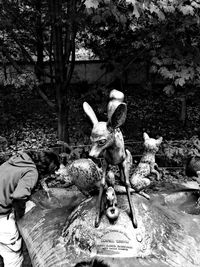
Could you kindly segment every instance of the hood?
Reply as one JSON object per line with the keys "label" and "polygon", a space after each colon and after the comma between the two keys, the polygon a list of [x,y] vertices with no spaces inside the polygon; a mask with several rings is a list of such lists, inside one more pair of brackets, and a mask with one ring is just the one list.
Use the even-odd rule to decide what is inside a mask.
{"label": "hood", "polygon": [[26,153],[22,152],[18,152],[17,154],[11,157],[8,161],[8,163],[14,166],[21,167],[31,167],[36,168],[36,167],[33,161],[32,160]]}

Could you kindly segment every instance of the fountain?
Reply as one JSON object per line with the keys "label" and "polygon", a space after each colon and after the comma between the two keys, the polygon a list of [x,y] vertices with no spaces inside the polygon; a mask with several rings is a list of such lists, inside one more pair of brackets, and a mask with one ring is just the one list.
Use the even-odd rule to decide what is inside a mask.
{"label": "fountain", "polygon": [[[102,215],[100,227],[94,228],[94,222],[96,197],[85,198],[83,194],[76,191],[71,191],[67,189],[51,188],[51,199],[49,200],[44,191],[39,191],[31,197],[35,205],[18,223],[20,231],[25,241],[32,261],[33,267],[67,266],[72,267],[78,262],[87,261],[94,257],[102,259],[106,262],[113,266],[156,266],[190,267],[199,266],[200,256],[199,252],[200,248],[200,211],[196,206],[199,195],[197,190],[175,192],[165,191],[150,194],[150,201],[135,193],[131,197],[135,205],[138,224],[138,228],[134,230],[129,215],[129,206],[125,195],[118,195],[118,206],[120,210],[120,215],[116,223],[111,225],[106,215]],[[180,185],[176,185],[177,191]]]}
{"label": "fountain", "polygon": [[[18,221],[18,226],[29,252],[33,267],[65,267],[73,267],[80,262],[88,262],[94,258],[102,260],[107,266],[114,267],[118,266],[137,267],[147,266],[162,267],[166,266],[177,267],[192,267],[199,266],[200,258],[200,209],[196,204],[199,198],[199,191],[198,184],[192,185],[190,190],[187,185],[173,184],[160,187],[158,191],[149,190],[148,195],[143,192],[145,186],[138,186],[152,184],[152,179],[147,180],[146,176],[152,172],[159,178],[158,173],[155,169],[155,155],[150,157],[154,165],[147,169],[148,161],[140,162],[140,168],[131,177],[131,184],[134,188],[119,190],[117,185],[106,180],[105,186],[102,191],[102,201],[100,207],[100,223],[96,226],[95,221],[99,200],[97,191],[104,175],[91,159],[80,159],[67,166],[64,173],[65,181],[69,185],[75,185],[80,190],[65,188],[49,188],[50,199],[43,190],[36,192],[27,204],[27,209],[23,218]],[[111,185],[117,196],[117,207],[118,211],[116,220],[111,221],[106,211],[106,191]],[[137,228],[132,221],[130,202],[134,204],[134,215],[137,220]],[[155,142],[161,144],[162,138],[157,141],[144,135],[145,140],[151,139],[151,144]],[[110,108],[111,112],[118,105],[117,100]],[[137,177],[137,184],[135,181],[134,177]],[[150,154],[148,149],[145,153]],[[145,176],[143,171],[145,165]],[[129,194],[130,200],[126,194]]]}

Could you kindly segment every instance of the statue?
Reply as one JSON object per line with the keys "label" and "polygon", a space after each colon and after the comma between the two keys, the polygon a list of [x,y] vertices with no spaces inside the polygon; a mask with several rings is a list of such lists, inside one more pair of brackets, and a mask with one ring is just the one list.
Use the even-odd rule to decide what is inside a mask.
{"label": "statue", "polygon": [[64,182],[64,186],[67,187],[72,186],[70,185],[75,185],[84,196],[89,197],[96,194],[98,190],[100,184],[101,176],[101,169],[90,159],[86,159],[82,158],[80,159],[74,160],[72,163],[67,165],[63,168],[63,167],[59,169],[56,173],[58,175],[57,179]]}
{"label": "statue", "polygon": [[106,215],[110,221],[111,223],[115,223],[119,216],[119,208],[117,206],[117,197],[114,188],[111,186],[109,186],[106,191],[105,204]]}
{"label": "statue", "polygon": [[[144,153],[137,167],[130,178],[129,174],[132,163],[132,157],[129,151],[125,150],[123,137],[119,128],[126,119],[126,106],[123,94],[115,89],[110,94],[111,99],[108,105],[108,122],[99,122],[91,107],[86,102],[83,108],[93,123],[93,129],[91,134],[92,146],[90,157],[98,157],[101,153],[104,158],[102,170],[90,159],[79,159],[66,166],[62,165],[58,173],[58,179],[64,181],[66,187],[74,184],[79,190],[71,190],[64,188],[49,188],[50,198],[41,190],[36,192],[31,199],[31,206],[23,218],[18,222],[18,226],[28,248],[33,267],[40,266],[68,266],[72,267],[85,265],[92,266],[103,259],[104,266],[153,266],[194,267],[199,266],[200,256],[199,252],[200,248],[200,219],[198,213],[194,213],[194,207],[199,197],[199,190],[184,191],[178,186],[179,192],[155,192],[146,194],[142,191],[148,187],[152,180],[149,176],[153,173],[158,181],[160,177],[155,160],[155,155],[162,141],[162,137],[153,140],[144,132]],[[115,183],[115,174],[109,165],[119,165],[122,182],[125,183],[125,187]],[[128,202],[125,194],[118,195],[117,192],[128,194]],[[132,191],[137,193],[131,195]],[[131,220],[129,215],[131,210]]]}
{"label": "statue", "polygon": [[109,168],[109,164],[112,165],[119,165],[121,179],[125,184],[129,205],[131,218],[134,228],[137,228],[137,223],[135,211],[131,198],[130,193],[131,189],[129,178],[129,174],[132,161],[132,157],[129,151],[125,149],[123,135],[119,128],[125,121],[127,113],[127,105],[123,101],[124,98],[123,93],[116,90],[112,90],[110,94],[110,101],[108,105],[108,122],[99,122],[91,106],[86,102],[84,102],[83,107],[85,112],[88,116],[93,124],[93,128],[91,134],[92,147],[89,154],[91,157],[98,158],[102,153],[104,160],[102,165],[103,173],[100,184],[99,197],[97,202],[97,206],[95,222],[95,227],[98,227],[100,223],[100,217],[102,208],[102,204],[103,194],[105,188],[106,182],[106,174]]}
{"label": "statue", "polygon": [[[149,176],[151,174],[155,174],[156,176],[156,180],[160,180],[160,176],[158,172],[155,168],[159,169],[158,168],[158,166],[155,161],[155,155],[156,153],[159,149],[159,147],[162,142],[162,137],[158,138],[159,139],[150,138],[147,133],[143,133],[144,143],[144,153],[139,163],[131,177],[130,180],[131,185],[133,189],[137,192],[139,192],[148,187],[151,183]],[[149,198],[148,195],[143,192],[142,192],[144,197]]]}
{"label": "statue", "polygon": [[192,155],[188,158],[186,163],[185,172],[188,177],[198,177],[198,171],[200,171],[200,141],[199,139],[195,139],[193,142],[193,144],[195,148],[191,151],[192,153]]}

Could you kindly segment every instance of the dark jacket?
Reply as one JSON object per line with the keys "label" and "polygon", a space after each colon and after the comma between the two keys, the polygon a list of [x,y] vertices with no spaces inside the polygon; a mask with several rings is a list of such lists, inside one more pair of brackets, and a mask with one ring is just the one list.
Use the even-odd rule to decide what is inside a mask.
{"label": "dark jacket", "polygon": [[11,158],[0,166],[0,215],[7,214],[11,211],[12,207],[13,200],[25,199],[31,195],[31,191],[35,186],[38,180],[38,172],[34,163],[30,157],[24,152],[20,152],[13,156]]}

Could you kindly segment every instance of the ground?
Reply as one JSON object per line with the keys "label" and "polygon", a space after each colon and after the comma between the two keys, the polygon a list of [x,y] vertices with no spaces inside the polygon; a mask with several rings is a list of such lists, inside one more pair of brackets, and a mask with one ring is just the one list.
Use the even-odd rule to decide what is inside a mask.
{"label": "ground", "polygon": [[[161,136],[166,140],[171,140],[188,139],[199,132],[198,126],[200,121],[200,92],[191,97],[188,101],[187,119],[185,126],[179,120],[181,107],[180,102],[176,97],[167,97],[162,90],[162,86],[156,86],[156,90],[146,90],[134,85],[130,85],[123,89],[125,96],[125,100],[128,106],[128,110],[126,122],[122,128],[126,141],[130,140],[135,141],[141,141],[143,132],[146,131],[152,136]],[[57,123],[56,112],[47,106],[47,104],[35,94],[23,88],[14,89],[13,87],[2,87],[0,90],[0,135],[7,138],[10,146],[12,146],[16,149],[22,147],[40,147],[52,145],[57,137],[56,128],[57,130]],[[83,93],[80,88],[73,87],[70,99],[69,127],[70,141],[70,145],[81,145],[89,143],[89,136],[91,129],[91,125],[89,120],[83,111],[82,105],[85,100],[91,104],[99,120],[104,120],[108,101],[108,96],[110,89],[95,91],[88,95],[87,89],[83,88]],[[86,96],[83,94],[86,90]]]}

